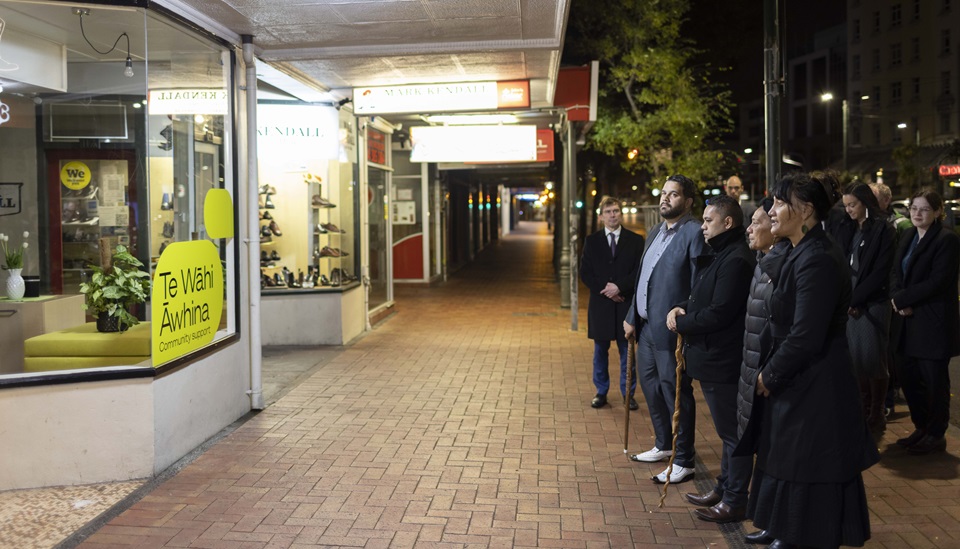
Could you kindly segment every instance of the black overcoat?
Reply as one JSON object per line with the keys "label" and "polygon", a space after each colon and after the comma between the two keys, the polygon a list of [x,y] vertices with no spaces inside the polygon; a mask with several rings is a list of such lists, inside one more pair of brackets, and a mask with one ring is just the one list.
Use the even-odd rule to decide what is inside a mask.
{"label": "black overcoat", "polygon": [[903,233],[894,263],[894,285],[891,296],[898,309],[910,307],[914,310],[912,316],[901,317],[903,321],[899,342],[895,348],[904,356],[932,360],[943,360],[960,354],[960,311],[958,307],[958,266],[960,262],[960,237],[937,222],[929,228],[924,237],[920,239],[910,258],[906,274],[902,267],[903,257],[917,233],[916,227],[909,229]]}
{"label": "black overcoat", "polygon": [[[623,324],[627,312],[633,301],[635,289],[634,285],[644,246],[643,237],[622,227],[615,257],[612,255],[604,228],[586,237],[580,265],[580,278],[590,291],[588,310],[588,335],[590,339],[602,341],[625,340]],[[624,302],[616,303],[600,293],[609,281],[613,283],[620,289],[620,295],[624,297]]]}
{"label": "black overcoat", "polygon": [[689,299],[677,305],[686,311],[685,315],[676,317],[677,332],[684,336],[684,353],[688,375],[695,379],[717,383],[737,383],[743,356],[743,339],[745,315],[750,283],[756,261],[755,254],[750,251],[744,236],[744,227],[736,227],[712,238],[707,243],[714,253],[698,257],[697,271]]}
{"label": "black overcoat", "polygon": [[[862,240],[859,247],[859,275],[852,291],[850,306],[859,309],[880,301],[889,299],[890,274],[894,255],[895,229],[883,219],[870,218],[865,221],[862,230]],[[857,222],[848,218],[839,224],[833,236],[844,257],[849,258],[852,252],[852,241],[857,229]]]}
{"label": "black overcoat", "polygon": [[[820,226],[816,224],[786,256],[781,271],[774,276],[774,289],[770,302],[770,325],[773,347],[761,370],[762,380],[771,393],[762,406],[755,406],[748,428],[737,451],[738,456],[749,438],[756,435],[757,467],[772,477],[785,481],[809,483],[846,483],[880,459],[876,447],[870,439],[860,404],[858,385],[854,375],[847,345],[845,326],[851,291],[848,267],[839,250]],[[762,418],[758,431],[751,427],[758,418],[758,409]]]}

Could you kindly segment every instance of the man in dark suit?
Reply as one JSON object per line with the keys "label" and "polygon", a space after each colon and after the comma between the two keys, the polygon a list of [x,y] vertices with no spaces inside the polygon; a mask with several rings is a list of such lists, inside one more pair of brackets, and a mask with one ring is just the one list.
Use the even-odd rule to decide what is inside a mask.
{"label": "man in dark suit", "polygon": [[[635,287],[636,294],[623,324],[626,337],[636,334],[638,380],[646,400],[655,435],[655,447],[645,452],[631,455],[629,459],[642,462],[658,462],[671,456],[672,424],[676,388],[676,334],[666,327],[666,316],[675,305],[689,296],[697,259],[703,253],[705,245],[702,233],[691,213],[697,191],[696,183],[682,175],[669,176],[661,191],[660,215],[664,219],[649,232]],[[680,420],[673,471],[670,476],[671,484],[691,479],[694,475],[695,402],[690,376],[683,374],[680,387]],[[665,483],[667,479],[666,470],[651,479],[656,483]]]}
{"label": "man in dark suit", "polygon": [[[617,198],[605,197],[600,202],[600,215],[604,228],[592,234],[586,238],[580,266],[580,277],[590,291],[588,310],[588,338],[594,340],[593,381],[596,388],[596,395],[590,404],[594,409],[606,405],[610,382],[609,373],[608,352],[611,341],[616,341],[620,358],[620,392],[626,399],[627,344],[622,325],[633,295],[633,283],[643,248],[643,237],[622,227],[621,204]],[[629,391],[629,406],[632,411],[639,407],[633,397],[636,381],[635,375]]]}
{"label": "man in dark suit", "polygon": [[756,261],[746,242],[742,210],[735,199],[725,194],[709,199],[703,214],[702,232],[713,253],[699,257],[696,278],[689,297],[669,312],[666,320],[667,328],[684,336],[684,353],[688,375],[699,381],[722,444],[721,464],[716,486],[706,494],[686,494],[686,500],[706,508],[695,511],[701,520],[723,523],[740,521],[745,518],[749,484],[752,471],[752,456],[736,457],[732,454],[738,442],[737,397],[741,363],[743,359],[743,336],[749,287]]}

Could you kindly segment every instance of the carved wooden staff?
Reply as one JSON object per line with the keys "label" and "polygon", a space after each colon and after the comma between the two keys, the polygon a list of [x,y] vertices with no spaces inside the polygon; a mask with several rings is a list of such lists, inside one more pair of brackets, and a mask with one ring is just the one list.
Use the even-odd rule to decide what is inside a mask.
{"label": "carved wooden staff", "polygon": [[624,435],[624,454],[628,455],[629,428],[630,412],[629,406],[631,397],[632,375],[636,360],[636,339],[632,336],[628,338],[628,349],[626,381],[626,395],[624,398],[625,420]]}
{"label": "carved wooden staff", "polygon": [[658,508],[662,508],[667,494],[667,489],[670,484],[670,478],[672,473],[674,460],[676,455],[676,444],[678,435],[680,415],[680,402],[682,375],[685,368],[685,363],[682,351],[683,347],[683,339],[682,335],[678,334],[675,355],[677,365],[676,370],[676,381],[675,410],[673,416],[672,452],[668,462],[666,474],[666,482],[658,504]]}

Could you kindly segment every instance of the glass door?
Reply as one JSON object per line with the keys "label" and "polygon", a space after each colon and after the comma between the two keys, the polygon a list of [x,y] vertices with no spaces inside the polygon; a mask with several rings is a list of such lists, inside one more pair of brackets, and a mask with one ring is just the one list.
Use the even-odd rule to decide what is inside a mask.
{"label": "glass door", "polygon": [[389,217],[390,209],[389,197],[390,193],[390,172],[373,166],[368,166],[368,197],[369,249],[369,276],[370,280],[369,291],[369,311],[373,311],[378,307],[392,300],[391,283],[392,274],[390,257],[391,239],[390,230],[391,226]]}

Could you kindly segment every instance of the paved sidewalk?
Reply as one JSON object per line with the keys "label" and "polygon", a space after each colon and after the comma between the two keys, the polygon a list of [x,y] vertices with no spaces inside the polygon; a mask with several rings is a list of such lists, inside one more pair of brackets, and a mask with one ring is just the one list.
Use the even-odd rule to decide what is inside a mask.
{"label": "paved sidewalk", "polygon": [[[398,314],[353,345],[331,357],[307,378],[87,539],[82,547],[304,548],[321,546],[376,547],[740,547],[741,526],[725,529],[697,520],[679,493],[710,485],[709,473],[718,469],[720,446],[698,389],[698,481],[670,489],[664,509],[658,509],[659,491],[648,479],[664,466],[632,464],[623,456],[623,409],[588,407],[594,392],[590,379],[592,346],[586,338],[585,295],[581,299],[580,332],[571,332],[569,311],[558,308],[558,288],[551,264],[552,245],[544,225],[527,223],[438,288],[397,288]],[[867,547],[960,547],[960,488],[957,432],[948,433],[950,453],[918,459],[886,445],[909,430],[907,419],[895,419],[884,443],[882,463],[865,474],[875,536]],[[643,406],[631,416],[631,451],[652,447],[652,434]]]}

